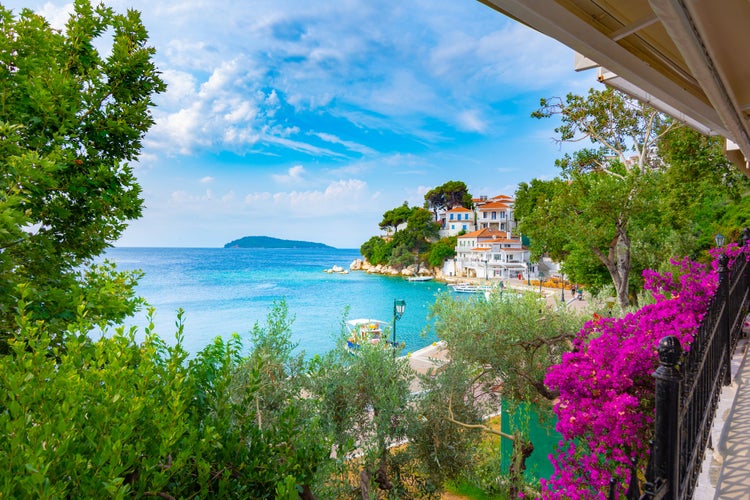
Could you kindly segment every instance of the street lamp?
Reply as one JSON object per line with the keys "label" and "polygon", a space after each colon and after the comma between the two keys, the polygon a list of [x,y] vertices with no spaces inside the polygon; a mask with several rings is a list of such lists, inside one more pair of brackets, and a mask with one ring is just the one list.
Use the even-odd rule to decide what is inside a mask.
{"label": "street lamp", "polygon": [[540,296],[542,293],[542,286],[544,274],[541,270],[538,274],[539,280],[539,290]]}
{"label": "street lamp", "polygon": [[485,279],[487,282],[489,278],[488,275],[488,266],[489,256],[487,255],[485,255],[483,261],[484,259],[485,269]]}
{"label": "street lamp", "polygon": [[561,298],[563,305],[565,302],[565,281],[564,276],[561,272],[562,283],[561,294]]}
{"label": "street lamp", "polygon": [[397,320],[401,319],[404,313],[406,302],[402,299],[394,299],[393,316],[392,339],[392,343],[395,348],[396,344],[396,324]]}
{"label": "street lamp", "polygon": [[717,247],[722,247],[724,243],[725,238],[724,237],[721,233],[717,233],[714,239]]}
{"label": "street lamp", "polygon": [[526,262],[527,272],[527,286],[531,287],[530,286],[530,281],[531,265],[529,261]]}

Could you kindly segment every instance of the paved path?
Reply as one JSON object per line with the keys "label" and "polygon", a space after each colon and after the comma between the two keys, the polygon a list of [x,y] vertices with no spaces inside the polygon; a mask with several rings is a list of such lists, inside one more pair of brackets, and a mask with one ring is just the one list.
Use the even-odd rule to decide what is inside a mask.
{"label": "paved path", "polygon": [[[750,500],[750,361],[747,356],[748,343],[741,342],[735,355],[735,362],[739,364],[735,372],[732,385],[737,389],[720,438],[718,449],[718,458],[724,462],[720,464],[720,471],[716,485],[714,498],[722,500]],[[695,499],[701,500],[697,493]],[[722,398],[726,395],[722,392]]]}

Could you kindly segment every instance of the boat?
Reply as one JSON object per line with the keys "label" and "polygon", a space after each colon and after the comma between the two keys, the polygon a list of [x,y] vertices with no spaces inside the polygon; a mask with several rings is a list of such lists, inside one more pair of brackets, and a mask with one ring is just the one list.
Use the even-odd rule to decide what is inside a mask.
{"label": "boat", "polygon": [[490,285],[476,285],[461,283],[457,284],[452,284],[448,285],[454,292],[461,293],[481,293],[490,292],[495,288]]}
{"label": "boat", "polygon": [[365,343],[373,345],[380,345],[398,348],[402,347],[399,343],[395,343],[384,337],[384,332],[390,323],[375,319],[368,319],[362,318],[349,320],[345,324],[348,332],[347,343],[347,349],[351,352],[356,352]]}
{"label": "boat", "polygon": [[411,282],[422,282],[434,280],[432,276],[409,276],[411,277],[407,277],[407,280]]}

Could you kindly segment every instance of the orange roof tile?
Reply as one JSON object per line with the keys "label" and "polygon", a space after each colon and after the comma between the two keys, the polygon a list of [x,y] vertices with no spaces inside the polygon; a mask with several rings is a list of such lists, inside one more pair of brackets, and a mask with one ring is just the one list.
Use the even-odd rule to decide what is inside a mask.
{"label": "orange roof tile", "polygon": [[477,208],[480,211],[492,209],[506,209],[511,208],[506,204],[500,201],[493,201],[485,204]]}

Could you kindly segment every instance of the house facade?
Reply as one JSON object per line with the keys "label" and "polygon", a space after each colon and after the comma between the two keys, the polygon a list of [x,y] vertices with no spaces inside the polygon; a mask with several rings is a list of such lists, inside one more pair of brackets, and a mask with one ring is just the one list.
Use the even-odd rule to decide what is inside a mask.
{"label": "house facade", "polygon": [[482,228],[475,231],[457,237],[456,255],[452,262],[446,263],[446,274],[456,276],[490,279],[526,279],[539,273],[536,264],[529,263],[530,251],[523,246],[521,236],[509,232],[486,228]]}
{"label": "house facade", "polygon": [[439,234],[441,238],[457,235],[462,232],[466,233],[476,231],[475,216],[474,211],[460,206],[446,211],[443,215],[441,227]]}
{"label": "house facade", "polygon": [[475,202],[477,214],[477,229],[486,228],[498,231],[506,231],[510,232],[515,230],[516,226],[513,210],[514,203],[513,199],[504,195],[503,195],[478,203]]}

